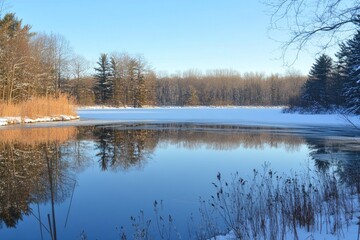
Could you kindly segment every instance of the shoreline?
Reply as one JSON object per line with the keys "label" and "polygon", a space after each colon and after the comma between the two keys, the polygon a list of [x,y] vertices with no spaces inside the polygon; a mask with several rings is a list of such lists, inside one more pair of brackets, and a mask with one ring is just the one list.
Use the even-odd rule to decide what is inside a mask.
{"label": "shoreline", "polygon": [[25,118],[19,117],[0,117],[0,126],[4,126],[20,124],[26,124],[33,123],[46,122],[65,121],[77,120],[80,119],[80,116],[63,115],[60,115],[56,116],[50,116],[34,118],[24,117]]}
{"label": "shoreline", "polygon": [[288,107],[286,106],[256,106],[246,105],[242,106],[234,105],[228,105],[218,106],[214,105],[204,106],[199,105],[193,106],[156,106],[148,105],[138,108],[133,107],[129,106],[119,106],[121,107],[102,105],[93,105],[91,106],[77,106],[76,110],[90,110],[111,109],[184,109],[200,109],[207,108],[211,109],[216,108],[222,109],[225,108],[243,108],[250,109],[257,108],[278,109],[283,109]]}

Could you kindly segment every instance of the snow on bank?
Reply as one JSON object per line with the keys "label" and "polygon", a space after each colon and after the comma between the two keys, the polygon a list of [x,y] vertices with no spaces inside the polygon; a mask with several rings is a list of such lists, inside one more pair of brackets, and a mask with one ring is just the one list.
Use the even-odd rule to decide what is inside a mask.
{"label": "snow on bank", "polygon": [[33,118],[24,117],[26,118],[16,117],[4,117],[0,118],[0,126],[5,126],[11,124],[31,123],[44,122],[64,121],[67,121],[79,119],[81,117],[77,116],[59,115],[60,116],[43,117],[32,119]]}
{"label": "snow on bank", "polygon": [[359,116],[349,116],[347,120],[343,115],[333,114],[310,114],[288,113],[283,113],[281,108],[275,108],[259,107],[255,108],[241,107],[214,108],[210,107],[197,107],[169,108],[159,107],[157,108],[133,108],[111,109],[79,109],[78,114],[82,119],[93,120],[108,120],[124,122],[139,122],[143,121],[164,122],[188,122],[225,124],[258,125],[281,126],[325,126],[348,127],[350,124],[348,120],[360,127],[360,120]]}
{"label": "snow on bank", "polygon": [[[358,225],[354,223],[347,228],[341,233],[340,234],[336,234],[326,233],[325,230],[322,232],[309,232],[305,229],[303,228],[297,228],[298,239],[301,240],[342,240],[357,239],[359,228],[358,230]],[[228,234],[224,235],[219,235],[208,240],[237,240],[235,233],[231,230]],[[293,232],[290,231],[285,234],[285,239],[295,239]],[[263,238],[258,238],[261,239]]]}
{"label": "snow on bank", "polygon": [[[233,106],[235,105],[219,106],[214,105],[206,106],[185,106],[187,107],[181,106],[151,106],[146,105],[141,108],[142,109],[159,109],[163,108],[168,109],[179,109],[183,108],[190,109],[194,109],[213,108],[249,108],[253,109],[256,108],[266,108],[283,109],[287,106]],[[100,109],[137,109],[135,108],[130,106],[116,107],[104,105],[95,105],[93,106],[78,106],[77,109],[80,110],[86,110],[93,109],[91,110]]]}

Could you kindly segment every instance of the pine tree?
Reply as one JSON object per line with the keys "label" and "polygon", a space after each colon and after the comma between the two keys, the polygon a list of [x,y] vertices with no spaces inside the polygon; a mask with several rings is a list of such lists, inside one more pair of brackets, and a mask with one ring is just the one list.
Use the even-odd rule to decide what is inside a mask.
{"label": "pine tree", "polygon": [[98,62],[97,63],[98,67],[94,68],[96,72],[95,77],[96,82],[94,87],[94,91],[96,96],[96,101],[98,104],[102,104],[107,103],[112,99],[113,93],[113,83],[111,77],[110,66],[107,54],[101,54],[101,55]]}
{"label": "pine tree", "polygon": [[348,80],[348,56],[350,55],[349,50],[349,49],[345,43],[342,43],[338,46],[340,47],[340,51],[334,55],[337,57],[337,61],[335,67],[335,71],[334,75],[333,84],[330,86],[331,90],[331,94],[333,101],[334,104],[338,106],[344,107],[345,105],[345,101],[344,94],[343,90],[345,85]]}
{"label": "pine tree", "polygon": [[356,114],[360,114],[360,30],[358,30],[354,37],[346,43],[348,50],[348,54],[347,58],[348,64],[347,68],[348,76],[348,81],[344,85],[344,89],[343,89],[345,100],[346,106],[349,112]]}
{"label": "pine tree", "polygon": [[329,106],[329,91],[328,87],[330,82],[332,81],[333,75],[333,67],[332,60],[328,55],[323,54],[318,58],[314,64],[311,69],[307,80],[303,88],[302,93],[302,106],[306,108],[310,107],[314,107],[318,110],[324,109]]}

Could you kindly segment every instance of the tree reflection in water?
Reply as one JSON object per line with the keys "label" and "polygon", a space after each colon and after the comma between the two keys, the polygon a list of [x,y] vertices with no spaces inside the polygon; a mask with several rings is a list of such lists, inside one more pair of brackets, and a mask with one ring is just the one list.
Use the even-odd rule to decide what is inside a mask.
{"label": "tree reflection in water", "polygon": [[[195,149],[204,146],[208,149],[223,150],[235,149],[241,147],[245,148],[262,149],[268,146],[276,148],[282,146],[288,151],[296,151],[305,143],[311,150],[310,154],[315,166],[320,172],[335,171],[339,179],[359,193],[360,189],[360,150],[356,144],[328,138],[317,138],[310,135],[299,135],[287,129],[275,128],[220,125],[168,124],[122,124],[120,125],[56,128],[24,128],[5,130],[0,131],[0,225],[4,225],[9,228],[15,227],[24,215],[32,215],[39,220],[41,228],[50,233],[56,240],[56,214],[53,206],[70,198],[73,193],[76,182],[76,174],[89,166],[92,161],[97,161],[101,170],[106,171],[127,171],[133,168],[144,168],[151,159],[157,147],[169,144],[184,148]],[[31,204],[41,204],[51,202],[50,225],[47,219],[41,219],[39,214],[30,208]],[[95,150],[96,160],[88,156],[88,152]]]}
{"label": "tree reflection in water", "polygon": [[340,181],[344,183],[348,186],[352,188],[355,192],[360,193],[360,147],[357,141],[351,142],[337,141],[333,140],[331,141],[327,141],[315,139],[308,139],[307,143],[310,149],[311,149],[310,154],[311,157],[314,161],[315,166],[319,171],[326,172],[333,168],[338,177]]}
{"label": "tree reflection in water", "polygon": [[51,228],[52,239],[56,239],[56,226],[54,206],[55,202],[61,202],[68,198],[73,181],[69,169],[69,163],[63,160],[61,152],[61,146],[71,139],[76,137],[77,130],[73,127],[68,128],[25,128],[1,131],[0,156],[0,174],[1,178],[0,193],[0,223],[4,223],[8,227],[15,227],[19,220],[22,220],[23,215],[35,215],[29,206],[33,203],[42,203],[50,201],[52,205],[51,224],[47,228],[41,220],[40,215],[37,216],[41,227],[45,227],[47,231]]}
{"label": "tree reflection in water", "polygon": [[156,132],[144,129],[124,130],[118,130],[111,128],[96,128],[94,134],[97,140],[96,148],[98,152],[96,155],[98,157],[99,165],[102,170],[114,170],[121,169],[125,170],[134,167],[142,168],[143,166],[152,155],[157,145],[158,139],[155,139]]}

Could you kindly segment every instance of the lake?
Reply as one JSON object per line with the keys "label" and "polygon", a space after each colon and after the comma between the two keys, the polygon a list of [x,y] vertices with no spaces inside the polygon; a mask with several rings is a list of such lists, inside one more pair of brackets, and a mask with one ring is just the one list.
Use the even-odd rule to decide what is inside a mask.
{"label": "lake", "polygon": [[[270,171],[291,176],[306,174],[310,172],[330,172],[346,186],[359,192],[360,172],[360,160],[359,133],[350,127],[332,120],[324,124],[301,124],[292,120],[288,122],[264,121],[259,117],[255,125],[249,117],[242,122],[228,113],[236,110],[209,109],[203,110],[189,109],[187,114],[179,114],[179,110],[133,110],[84,110],[79,112],[83,120],[71,123],[54,123],[7,127],[2,128],[0,143],[0,239],[51,239],[51,234],[58,239],[120,239],[126,235],[128,239],[133,239],[134,234],[144,229],[154,239],[196,239],[203,220],[199,208],[216,194],[215,184],[219,178],[231,180],[237,174],[248,181],[252,180],[255,170],[260,174]],[[218,215],[214,214],[214,222],[218,221]],[[219,222],[217,226],[226,228]],[[163,111],[160,115],[155,112]]]}

